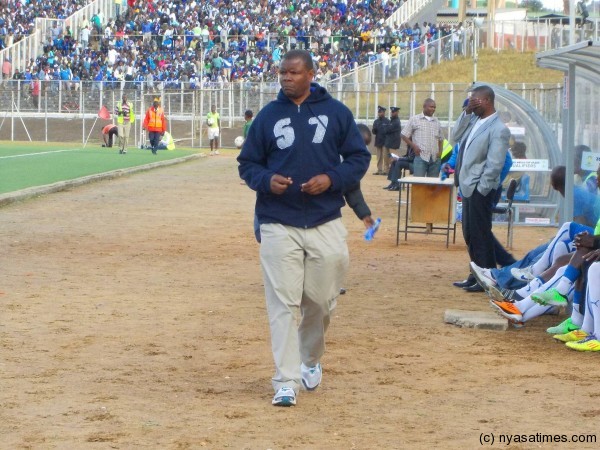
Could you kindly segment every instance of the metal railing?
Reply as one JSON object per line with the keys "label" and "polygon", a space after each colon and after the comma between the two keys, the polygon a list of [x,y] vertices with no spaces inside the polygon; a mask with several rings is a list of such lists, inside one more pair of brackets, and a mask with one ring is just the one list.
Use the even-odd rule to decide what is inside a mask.
{"label": "metal railing", "polygon": [[[196,115],[204,116],[210,104],[215,104],[221,114],[223,126],[232,127],[243,118],[244,110],[251,109],[256,113],[277,96],[280,87],[278,82],[248,83],[206,83],[192,91],[186,85],[175,89],[151,89],[143,82],[138,83],[127,81],[115,83],[84,81],[76,83],[57,80],[40,82],[39,95],[33,95],[32,83],[12,80],[0,87],[0,114],[6,117],[18,117],[37,118],[50,117],[58,119],[94,118],[102,106],[106,106],[111,112],[124,91],[128,93],[130,100],[134,101],[155,96],[160,97],[169,115],[181,120],[187,120]],[[400,106],[400,118],[404,121],[421,110],[423,99],[430,97],[437,101],[436,114],[449,132],[452,124],[460,113],[462,104],[470,84],[457,83],[406,84],[373,82],[368,81],[333,83],[328,89],[331,94],[350,108],[359,122],[369,123],[377,117],[377,105]],[[502,86],[525,99],[535,108],[557,133],[561,125],[562,85],[513,83]],[[591,123],[594,116],[589,116]]]}
{"label": "metal railing", "polygon": [[406,0],[386,21],[387,24],[392,25],[396,25],[398,26],[410,22],[424,7],[432,2],[432,0]]}

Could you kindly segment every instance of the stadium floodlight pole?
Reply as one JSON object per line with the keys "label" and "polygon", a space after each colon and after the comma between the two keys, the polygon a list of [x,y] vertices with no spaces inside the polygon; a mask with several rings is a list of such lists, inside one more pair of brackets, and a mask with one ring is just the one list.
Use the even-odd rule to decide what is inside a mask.
{"label": "stadium floodlight pole", "polygon": [[477,49],[478,43],[478,30],[475,25],[475,23],[473,23],[473,32],[474,36],[473,43],[473,83],[477,83],[477,73],[478,53],[478,47]]}
{"label": "stadium floodlight pole", "polygon": [[479,31],[483,24],[483,19],[478,17],[473,19],[473,60],[474,64],[473,83],[477,83],[477,69],[478,57],[479,35]]}

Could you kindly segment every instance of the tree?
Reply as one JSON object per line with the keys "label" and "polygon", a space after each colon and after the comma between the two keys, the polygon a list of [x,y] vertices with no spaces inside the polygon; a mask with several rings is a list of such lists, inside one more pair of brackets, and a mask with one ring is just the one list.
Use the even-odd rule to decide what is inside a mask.
{"label": "tree", "polygon": [[525,8],[529,11],[534,12],[538,12],[544,9],[544,6],[541,0],[523,0],[520,4],[520,8]]}

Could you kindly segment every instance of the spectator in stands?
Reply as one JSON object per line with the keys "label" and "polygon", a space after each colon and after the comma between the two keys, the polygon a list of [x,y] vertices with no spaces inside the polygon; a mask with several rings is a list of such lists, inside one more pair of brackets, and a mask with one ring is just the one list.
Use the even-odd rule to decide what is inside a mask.
{"label": "spectator in stands", "polygon": [[31,92],[31,96],[33,105],[37,110],[39,106],[40,92],[41,85],[40,87],[40,80],[39,80],[37,75],[32,75]]}
{"label": "spectator in stands", "polygon": [[6,56],[3,62],[2,67],[2,85],[6,87],[7,81],[11,78],[12,72],[12,63],[9,56]]}
{"label": "spectator in stands", "polygon": [[[298,3],[288,0],[263,3],[253,0],[246,3],[224,0],[217,4],[180,4],[128,1],[127,14],[114,18],[105,18],[100,11],[94,13],[90,20],[83,16],[77,45],[59,23],[53,33],[64,35],[62,46],[55,46],[51,37],[44,47],[58,55],[71,59],[76,52],[88,53],[90,66],[96,65],[104,70],[104,88],[118,87],[104,63],[108,52],[112,47],[118,54],[110,53],[111,67],[117,57],[127,62],[136,61],[133,67],[132,80],[140,73],[147,75],[147,68],[160,69],[155,75],[157,85],[166,84],[167,75],[171,76],[170,88],[183,85],[186,77],[200,79],[200,72],[205,71],[204,84],[218,86],[230,81],[245,80],[249,81],[276,80],[279,44],[284,52],[296,44],[308,48],[312,43],[312,50],[318,62],[321,81],[340,76],[367,60],[376,37],[384,49],[390,46],[394,37],[404,41],[412,29],[404,24],[385,28],[380,25],[400,3],[389,2],[380,7],[366,7],[354,0],[327,6]],[[87,2],[83,0],[64,1],[57,9],[46,4],[48,0],[40,0],[43,6],[41,15],[31,3],[24,6],[26,12],[16,18],[26,24],[19,32],[27,34],[32,30],[34,17],[42,16],[66,18]],[[192,72],[178,63],[173,63],[180,56],[183,62],[195,60],[210,62],[207,68],[195,67]],[[70,64],[73,75],[83,80],[87,79],[83,65]],[[160,60],[167,60],[171,67],[152,67]],[[87,67],[88,77],[93,78],[95,71]],[[199,13],[209,18],[203,22],[198,21]],[[369,37],[362,44],[360,36],[362,32]],[[268,24],[264,24],[264,17],[272,18]],[[433,33],[429,23],[429,34]]]}

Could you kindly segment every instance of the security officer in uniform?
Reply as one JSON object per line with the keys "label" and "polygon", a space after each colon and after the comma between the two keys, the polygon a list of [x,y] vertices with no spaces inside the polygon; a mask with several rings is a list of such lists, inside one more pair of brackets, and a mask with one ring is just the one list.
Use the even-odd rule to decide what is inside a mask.
{"label": "security officer in uniform", "polygon": [[401,124],[398,113],[400,108],[396,107],[390,107],[391,114],[390,119],[390,123],[386,126],[385,131],[385,141],[384,145],[386,149],[386,153],[389,155],[392,151],[396,152],[399,150],[401,142]]}
{"label": "security officer in uniform", "polygon": [[385,130],[391,121],[385,116],[386,108],[378,105],[378,117],[374,120],[372,128],[372,133],[375,137],[375,145],[377,161],[377,170],[373,175],[387,175],[389,168],[389,159],[388,152],[385,148]]}

